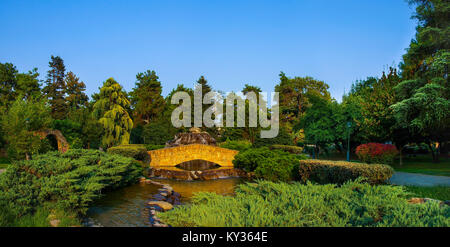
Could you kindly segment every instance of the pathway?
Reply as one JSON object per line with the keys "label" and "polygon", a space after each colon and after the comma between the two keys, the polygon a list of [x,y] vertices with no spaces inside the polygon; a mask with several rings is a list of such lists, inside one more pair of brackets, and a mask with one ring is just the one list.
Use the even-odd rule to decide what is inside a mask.
{"label": "pathway", "polygon": [[395,172],[393,176],[391,177],[390,182],[392,184],[399,185],[403,185],[426,186],[438,186],[436,185],[450,186],[450,177],[442,176],[438,176],[422,174],[414,173],[399,172]]}

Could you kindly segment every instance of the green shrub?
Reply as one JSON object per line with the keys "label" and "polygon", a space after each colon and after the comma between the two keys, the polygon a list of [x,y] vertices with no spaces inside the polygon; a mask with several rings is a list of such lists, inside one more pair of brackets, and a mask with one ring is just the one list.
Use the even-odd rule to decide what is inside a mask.
{"label": "green shrub", "polygon": [[236,155],[233,161],[234,166],[248,172],[254,172],[256,177],[273,181],[289,181],[298,178],[298,161],[304,157],[292,154],[279,150],[271,150],[266,147],[262,147],[264,148],[249,149]]}
{"label": "green shrub", "polygon": [[278,149],[294,154],[301,154],[303,150],[303,148],[302,147],[287,145],[281,145],[275,144],[270,147],[270,149]]}
{"label": "green shrub", "polygon": [[146,147],[144,145],[136,144],[130,144],[126,145],[121,145],[109,148],[107,152],[111,154],[116,154],[121,155],[127,157],[133,158],[140,161],[144,161],[148,159],[148,155]]}
{"label": "green shrub", "polygon": [[162,221],[173,226],[182,227],[191,226],[210,227],[395,227],[433,227],[437,226],[446,227],[450,226],[450,207],[434,202],[429,202],[422,204],[411,204],[407,202],[408,194],[403,187],[382,185],[378,186],[372,186],[366,183],[348,182],[340,186],[332,185],[320,185],[293,183],[275,183],[267,181],[260,181],[241,185],[236,190],[236,195],[232,197],[203,192],[195,194],[190,204],[177,207],[173,210],[157,214]]}
{"label": "green shrub", "polygon": [[374,164],[368,165],[368,164],[339,161],[317,160],[313,160],[301,160],[300,162],[299,169],[300,179],[305,182],[308,180],[322,184],[333,183],[341,184],[347,181],[356,179],[359,177],[365,177],[370,184],[380,184],[384,183],[392,176],[394,171],[390,166],[381,164]]}
{"label": "green shrub", "polygon": [[262,138],[258,135],[253,145],[255,147],[269,147],[273,145],[292,145],[294,144],[293,139],[286,129],[281,127],[279,129],[279,134],[274,138]]}
{"label": "green shrub", "polygon": [[74,214],[84,214],[93,201],[107,191],[137,182],[138,177],[142,175],[142,169],[139,163],[131,158],[106,153],[96,150],[83,150],[71,149],[65,153],[53,152],[35,156],[32,160],[16,162],[0,175],[0,201],[7,202],[0,206],[8,211],[4,217],[8,218],[10,214],[18,218],[35,213],[37,208],[51,209]]}
{"label": "green shrub", "polygon": [[164,148],[166,146],[164,145],[160,145],[150,144],[146,144],[145,146],[147,151],[155,150]]}
{"label": "green shrub", "polygon": [[229,149],[236,150],[241,152],[251,148],[252,144],[248,141],[242,140],[228,140],[219,144],[220,147]]}

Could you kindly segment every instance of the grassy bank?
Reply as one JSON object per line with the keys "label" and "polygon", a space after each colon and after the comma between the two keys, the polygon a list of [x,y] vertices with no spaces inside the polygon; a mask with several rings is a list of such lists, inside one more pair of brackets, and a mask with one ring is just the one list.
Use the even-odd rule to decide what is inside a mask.
{"label": "grassy bank", "polygon": [[411,192],[415,197],[429,198],[446,201],[446,200],[450,200],[450,187],[446,186],[437,186],[429,187],[409,186],[405,186],[409,192]]}

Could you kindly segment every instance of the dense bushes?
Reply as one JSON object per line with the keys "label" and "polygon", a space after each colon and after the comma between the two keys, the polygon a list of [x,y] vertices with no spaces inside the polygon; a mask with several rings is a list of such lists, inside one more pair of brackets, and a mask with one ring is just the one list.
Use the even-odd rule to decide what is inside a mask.
{"label": "dense bushes", "polygon": [[356,148],[356,154],[360,160],[366,163],[373,163],[392,164],[395,157],[398,153],[398,151],[395,146],[390,144],[373,143],[364,144],[360,145]]}
{"label": "dense bushes", "polygon": [[238,186],[235,197],[218,195],[213,193],[197,193],[192,199],[192,204],[177,207],[173,210],[157,214],[162,221],[174,226],[231,227],[332,227],[355,226],[375,227],[430,226],[450,226],[450,207],[434,202],[428,202],[424,204],[409,204],[406,199],[408,194],[403,187],[395,186],[372,186],[366,183],[350,182],[337,186],[332,184],[326,185],[320,185],[293,183],[276,183],[265,181],[254,182]]}
{"label": "dense bushes", "polygon": [[279,150],[271,150],[266,147],[263,148],[249,149],[236,155],[233,162],[236,168],[240,168],[247,172],[254,172],[256,177],[273,181],[289,181],[298,177],[298,161],[305,157],[292,154]]}
{"label": "dense bushes", "polygon": [[305,182],[308,180],[322,184],[333,183],[341,184],[347,181],[356,179],[359,177],[365,177],[370,184],[381,184],[386,182],[393,174],[393,170],[390,166],[379,164],[375,164],[367,165],[369,164],[356,163],[341,161],[313,160],[301,160],[299,168],[300,179]]}
{"label": "dense bushes", "polygon": [[147,151],[155,150],[164,148],[166,146],[164,145],[148,144],[146,144],[145,147]]}
{"label": "dense bushes", "polygon": [[302,147],[287,145],[279,145],[275,144],[270,147],[270,149],[278,149],[294,154],[301,154],[303,150],[303,148]]}
{"label": "dense bushes", "polygon": [[144,161],[148,159],[148,155],[146,147],[144,145],[134,144],[130,144],[126,145],[121,145],[109,148],[107,152],[111,154],[116,154],[121,155],[127,157],[133,158],[140,161]]}
{"label": "dense bushes", "polygon": [[241,151],[239,152],[244,151],[252,147],[252,145],[249,141],[241,140],[228,140],[219,144],[220,147],[234,150]]}
{"label": "dense bushes", "polygon": [[0,175],[0,199],[3,203],[0,207],[0,211],[10,213],[0,214],[0,220],[1,224],[11,223],[10,215],[13,215],[15,221],[26,215],[33,215],[38,208],[70,213],[77,215],[85,213],[92,201],[108,190],[115,189],[136,182],[138,177],[142,174],[142,167],[133,159],[117,155],[108,154],[97,150],[78,150],[72,149],[63,154],[56,152],[51,152],[33,157],[33,160],[16,162]]}

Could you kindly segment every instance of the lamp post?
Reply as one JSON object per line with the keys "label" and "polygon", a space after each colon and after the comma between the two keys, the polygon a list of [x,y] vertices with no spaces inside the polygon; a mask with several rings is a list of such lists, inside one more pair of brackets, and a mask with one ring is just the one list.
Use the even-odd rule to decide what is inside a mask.
{"label": "lamp post", "polygon": [[350,161],[350,134],[351,122],[347,122],[348,134],[348,138],[347,153],[347,161]]}

